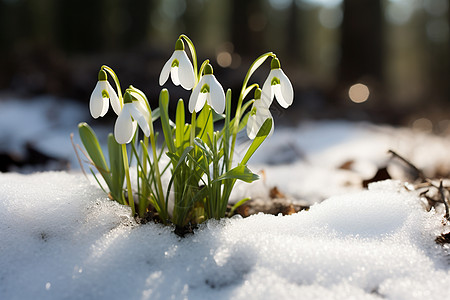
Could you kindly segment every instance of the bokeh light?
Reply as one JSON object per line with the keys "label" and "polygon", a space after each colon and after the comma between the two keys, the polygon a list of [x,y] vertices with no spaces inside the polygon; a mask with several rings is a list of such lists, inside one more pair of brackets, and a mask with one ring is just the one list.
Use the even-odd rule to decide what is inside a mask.
{"label": "bokeh light", "polygon": [[216,58],[219,65],[220,66],[224,68],[231,66],[232,62],[232,54],[226,51],[221,51],[223,52],[218,53]]}
{"label": "bokeh light", "polygon": [[433,129],[433,125],[432,121],[427,118],[419,118],[413,122],[412,127],[414,130],[426,133],[431,133]]}
{"label": "bokeh light", "polygon": [[322,26],[326,28],[332,29],[336,29],[337,28],[341,25],[343,17],[343,15],[342,11],[340,7],[322,7],[319,11],[319,20]]}
{"label": "bokeh light", "polygon": [[368,100],[370,93],[369,89],[366,85],[359,83],[358,83],[351,86],[348,93],[351,101],[355,103],[362,103]]}

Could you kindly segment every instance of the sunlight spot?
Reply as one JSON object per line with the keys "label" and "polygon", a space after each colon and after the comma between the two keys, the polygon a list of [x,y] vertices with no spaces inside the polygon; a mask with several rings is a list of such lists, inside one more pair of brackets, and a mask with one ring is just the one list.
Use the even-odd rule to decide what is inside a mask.
{"label": "sunlight spot", "polygon": [[292,4],[292,0],[269,0],[269,2],[272,7],[273,8],[277,10],[282,10],[286,9]]}
{"label": "sunlight spot", "polygon": [[342,10],[338,7],[324,7],[320,9],[319,14],[319,20],[322,26],[326,28],[333,29],[337,28],[341,25],[343,17],[343,15]]}
{"label": "sunlight spot", "polygon": [[224,68],[229,67],[232,63],[232,56],[229,52],[225,51],[218,53],[216,58],[219,65]]}
{"label": "sunlight spot", "polygon": [[359,83],[358,83],[351,86],[348,93],[351,100],[355,103],[362,103],[368,100],[370,93],[369,89],[366,85]]}
{"label": "sunlight spot", "polygon": [[389,3],[386,10],[385,9],[386,19],[391,23],[397,25],[402,25],[408,22],[410,19],[414,11],[414,7],[412,5],[408,5],[402,2],[393,2]]}
{"label": "sunlight spot", "polygon": [[49,282],[48,281],[45,285],[46,290],[50,290],[51,286],[51,283]]}
{"label": "sunlight spot", "polygon": [[432,121],[426,118],[419,118],[413,122],[412,127],[415,130],[428,133],[431,133],[433,129],[433,125]]}

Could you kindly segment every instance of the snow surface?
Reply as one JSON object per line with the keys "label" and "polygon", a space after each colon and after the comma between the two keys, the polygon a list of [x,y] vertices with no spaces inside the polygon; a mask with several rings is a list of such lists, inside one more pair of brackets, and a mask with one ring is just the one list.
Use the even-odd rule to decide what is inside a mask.
{"label": "snow surface", "polygon": [[289,216],[256,215],[245,219],[237,218],[206,222],[192,235],[182,239],[172,233],[173,228],[155,224],[137,225],[129,216],[129,209],[108,200],[98,187],[89,183],[81,174],[70,174],[66,172],[47,172],[28,175],[0,173],[0,299],[301,299],[448,299],[450,276],[449,259],[442,247],[435,244],[434,238],[443,231],[442,214],[424,210],[416,193],[408,191],[397,181],[386,181],[372,184],[368,190],[332,197],[306,211]]}
{"label": "snow surface", "polygon": [[[205,223],[192,235],[182,239],[173,234],[173,228],[154,224],[138,225],[130,217],[129,209],[109,200],[93,181],[86,180],[81,173],[49,172],[26,175],[11,173],[0,174],[0,299],[285,299],[449,299],[450,263],[448,247],[438,246],[434,241],[435,237],[450,229],[442,225],[443,211],[425,212],[420,198],[397,181],[388,181],[372,184],[368,190],[361,190],[361,180],[371,178],[379,167],[388,166],[391,175],[402,170],[388,162],[387,150],[392,149],[405,156],[430,175],[439,168],[450,169],[448,153],[450,140],[408,129],[342,121],[305,122],[293,128],[277,127],[274,134],[258,150],[250,162],[250,168],[261,175],[262,179],[252,184],[239,183],[232,195],[233,202],[248,196],[270,202],[268,191],[275,185],[292,200],[315,204],[308,210],[289,216],[256,215],[245,219],[235,218]],[[85,106],[47,97],[25,103],[17,99],[0,99],[0,112],[0,150],[19,152],[25,142],[30,142],[44,152],[70,161],[76,169],[77,163],[68,134],[77,131],[77,122],[88,121],[95,129],[101,142],[106,142],[106,134],[114,128],[90,119]],[[243,156],[250,143],[246,137],[240,136],[237,154]],[[76,133],[75,142],[80,143]]]}
{"label": "snow surface", "polygon": [[[278,127],[272,136],[261,145],[249,162],[251,170],[260,174],[263,179],[256,183],[259,187],[258,197],[267,198],[268,190],[275,186],[294,200],[302,200],[310,204],[320,202],[329,197],[360,190],[362,180],[372,178],[380,167],[387,167],[391,176],[396,179],[405,179],[404,168],[393,162],[387,150],[393,150],[411,161],[426,174],[432,177],[437,170],[443,170],[444,175],[450,168],[450,161],[448,153],[450,146],[450,139],[406,128],[398,128],[362,123],[336,121],[319,121],[303,122],[294,127]],[[246,197],[249,185],[238,181],[232,200],[236,201]],[[247,139],[243,138],[237,153],[243,156],[250,143]],[[346,163],[351,163],[350,168],[340,168]]]}

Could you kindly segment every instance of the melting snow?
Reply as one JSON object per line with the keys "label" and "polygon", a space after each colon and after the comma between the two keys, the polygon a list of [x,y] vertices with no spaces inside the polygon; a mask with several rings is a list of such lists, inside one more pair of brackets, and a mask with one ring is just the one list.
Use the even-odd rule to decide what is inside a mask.
{"label": "melting snow", "polygon": [[301,295],[303,299],[378,299],[384,297],[391,299],[443,299],[447,297],[450,278],[449,264],[442,249],[433,242],[442,229],[442,214],[424,211],[416,194],[408,191],[398,182],[388,181],[372,184],[368,190],[332,197],[306,211],[289,216],[256,215],[245,219],[237,218],[209,222],[201,226],[193,235],[180,239],[171,232],[172,228],[153,224],[137,225],[129,217],[129,209],[108,200],[99,188],[88,183],[82,175],[62,172],[47,172],[30,175],[0,174],[0,299],[7,299],[283,299],[294,299]]}
{"label": "melting snow", "polygon": [[[255,215],[245,219],[237,218],[206,222],[192,235],[182,239],[172,233],[173,228],[154,224],[138,225],[129,217],[130,209],[109,200],[101,190],[80,173],[50,172],[23,175],[12,173],[0,173],[0,299],[299,299],[447,299],[449,294],[450,262],[447,249],[435,244],[434,238],[449,228],[442,227],[443,212],[425,211],[417,194],[408,190],[398,181],[377,182],[361,192],[361,178],[371,178],[377,168],[386,164],[388,159],[387,150],[392,149],[406,156],[426,172],[448,166],[449,141],[409,130],[358,123],[329,121],[305,123],[295,128],[278,128],[270,139],[263,144],[251,161],[250,169],[260,172],[263,179],[252,184],[239,184],[233,194],[233,201],[249,195],[267,200],[268,190],[275,185],[290,197],[314,204],[310,209],[290,216]],[[44,99],[25,105],[19,101],[1,101],[0,124],[9,130],[0,131],[2,150],[18,151],[24,140],[33,142],[42,150],[76,162],[68,134],[77,130],[76,125],[82,119],[79,106],[70,106],[54,119],[55,99]],[[112,126],[96,129],[101,140]],[[240,142],[243,147],[235,151],[242,156],[248,143]],[[338,168],[349,161],[351,169]]]}

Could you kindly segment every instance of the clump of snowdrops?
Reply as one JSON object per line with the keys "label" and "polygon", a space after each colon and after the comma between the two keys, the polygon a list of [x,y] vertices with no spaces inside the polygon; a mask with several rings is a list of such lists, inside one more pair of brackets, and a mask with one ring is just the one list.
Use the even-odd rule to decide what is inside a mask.
{"label": "clump of snowdrops", "polygon": [[[209,60],[205,60],[198,68],[196,49],[187,35],[180,35],[175,45],[175,51],[163,67],[159,79],[159,85],[164,85],[170,76],[174,84],[191,92],[187,106],[190,116],[189,124],[185,118],[185,102],[181,98],[176,104],[176,114],[174,123],[169,117],[169,105],[175,105],[175,101],[170,99],[168,89],[162,89],[159,98],[159,108],[152,109],[145,94],[136,87],[130,86],[123,92],[117,75],[109,66],[101,66],[98,76],[98,80],[90,99],[90,111],[93,118],[103,117],[107,113],[110,103],[117,116],[113,134],[108,135],[108,164],[93,129],[85,122],[79,124],[79,133],[91,164],[98,172],[91,171],[101,188],[114,200],[131,208],[132,215],[143,218],[151,211],[165,224],[174,224],[181,227],[200,223],[208,219],[219,219],[226,216],[229,197],[237,180],[251,182],[259,178],[247,166],[248,161],[260,145],[273,131],[273,119],[269,109],[274,97],[284,109],[291,105],[293,100],[293,88],[288,78],[281,69],[279,60],[273,52],[263,54],[252,63],[244,79],[235,110],[232,116],[232,93],[229,88],[226,92],[216,78]],[[241,159],[235,161],[236,135],[245,128],[252,142]],[[257,83],[249,84],[251,76],[269,58],[271,58],[271,70],[261,89]],[[156,121],[161,122],[164,143],[158,147],[156,143],[157,135],[153,126]],[[130,161],[135,161],[136,182],[132,183],[130,173]],[[231,210],[246,202],[247,198],[236,203]],[[185,50],[186,42],[190,51],[192,63]],[[169,173],[170,180],[162,181],[162,175]],[[101,184],[98,174],[102,176],[107,188]],[[107,78],[114,80],[114,89]],[[245,100],[252,91],[253,98]],[[224,125],[221,129],[216,128],[219,123]]]}

